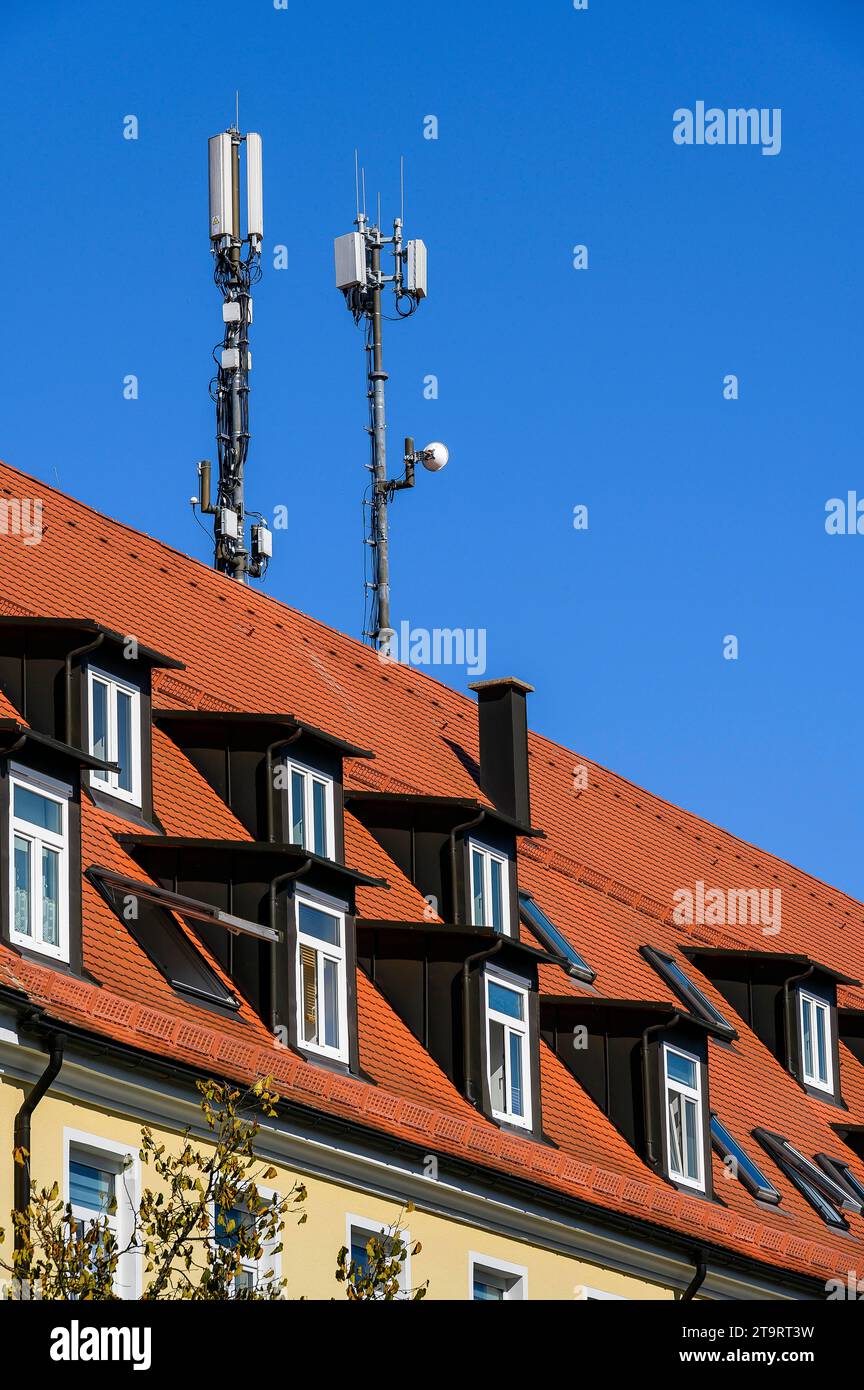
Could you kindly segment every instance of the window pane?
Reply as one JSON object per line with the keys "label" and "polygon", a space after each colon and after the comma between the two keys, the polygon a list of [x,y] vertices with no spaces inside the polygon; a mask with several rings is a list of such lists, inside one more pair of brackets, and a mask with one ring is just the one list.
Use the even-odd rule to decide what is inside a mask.
{"label": "window pane", "polygon": [[305,934],[335,946],[341,946],[340,919],[333,914],[316,908],[302,902],[299,905],[299,929]]}
{"label": "window pane", "polygon": [[297,771],[291,771],[291,843],[305,846],[305,776]]}
{"label": "window pane", "polygon": [[473,886],[472,919],[472,925],[484,925],[486,920],[484,885],[484,858],[477,850],[472,850],[472,872]]}
{"label": "window pane", "polygon": [[[92,709],[92,752],[94,756],[105,761],[109,761],[108,738],[108,689],[102,681],[92,680],[90,690]],[[108,781],[108,774],[94,769],[93,778],[102,781]]]}
{"label": "window pane", "polygon": [[28,788],[16,785],[14,791],[14,817],[59,835],[62,831],[62,807],[60,803],[50,799]]}
{"label": "window pane", "polygon": [[327,855],[326,785],[314,779],[312,783],[313,807],[314,852],[322,856]]}
{"label": "window pane", "polygon": [[117,732],[117,741],[116,760],[119,765],[118,786],[127,792],[132,793],[132,699],[128,693],[118,690],[116,694]]}
{"label": "window pane", "polygon": [[805,997],[802,1001],[802,1030],[805,1076],[810,1077],[814,1076],[811,1003]]}
{"label": "window pane", "polygon": [[310,1043],[317,1043],[317,952],[312,948],[301,944],[300,949],[302,1008],[302,1031],[303,1041]]}
{"label": "window pane", "polygon": [[491,925],[497,931],[503,931],[503,901],[502,878],[502,865],[496,859],[490,859],[491,881]]}
{"label": "window pane", "polygon": [[490,1094],[492,1107],[503,1114],[506,1110],[505,1077],[505,1030],[503,1024],[492,1021],[489,1030],[489,1048]]}
{"label": "window pane", "polygon": [[482,1272],[474,1275],[473,1286],[473,1301],[504,1301],[504,1289],[502,1284],[494,1284],[489,1281],[489,1276]]}
{"label": "window pane", "polygon": [[17,835],[14,842],[14,930],[22,935],[31,936],[31,844]]}
{"label": "window pane", "polygon": [[495,1011],[518,1020],[523,1019],[523,996],[516,991],[508,988],[490,979],[487,983],[489,1007]]}
{"label": "window pane", "polygon": [[667,1050],[666,1057],[667,1074],[670,1079],[695,1089],[697,1084],[696,1062],[677,1053]]}
{"label": "window pane", "polygon": [[670,1172],[679,1176],[684,1174],[683,1151],[683,1129],[682,1116],[683,1098],[679,1092],[670,1091],[668,1095],[669,1117]]}
{"label": "window pane", "polygon": [[239,1240],[241,1226],[245,1222],[249,1224],[248,1215],[238,1207],[228,1209],[220,1208],[216,1213],[215,1234],[217,1244],[225,1248],[232,1249],[236,1248]]}
{"label": "window pane", "polygon": [[58,852],[43,847],[42,854],[42,939],[45,944],[55,946],[59,945],[59,874],[60,856]]}
{"label": "window pane", "polygon": [[685,1150],[686,1170],[687,1176],[694,1180],[698,1180],[699,1172],[698,1149],[698,1119],[696,1102],[689,1100],[685,1100],[684,1105],[686,1146]]}
{"label": "window pane", "polygon": [[78,1161],[70,1160],[70,1201],[74,1206],[98,1213],[105,1213],[115,1193],[115,1174]]}
{"label": "window pane", "polygon": [[822,1082],[827,1084],[828,1072],[826,1027],[825,1010],[814,1005],[816,1024],[817,1060],[818,1064],[818,1079]]}
{"label": "window pane", "polygon": [[522,1040],[520,1036],[511,1030],[509,1036],[510,1068],[510,1085],[511,1113],[520,1117],[524,1117],[522,1050]]}
{"label": "window pane", "polygon": [[339,962],[324,957],[323,964],[324,1039],[324,1045],[338,1050],[339,1044],[338,974]]}

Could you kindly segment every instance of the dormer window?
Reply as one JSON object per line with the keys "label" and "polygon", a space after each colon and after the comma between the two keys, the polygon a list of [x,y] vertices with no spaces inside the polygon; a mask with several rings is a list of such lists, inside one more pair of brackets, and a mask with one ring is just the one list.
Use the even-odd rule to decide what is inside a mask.
{"label": "dormer window", "polygon": [[827,1002],[802,988],[799,992],[799,1018],[801,1053],[802,1079],[805,1084],[829,1093],[834,1092],[831,1023],[831,1008]]}
{"label": "dormer window", "polygon": [[488,1080],[492,1114],[496,1119],[528,1129],[532,1128],[529,1042],[528,989],[509,979],[505,980],[487,970],[485,979],[486,1001],[486,1029]]}
{"label": "dormer window", "polygon": [[289,811],[290,841],[321,857],[334,859],[334,800],[333,779],[324,775],[305,765],[289,760],[286,765]]}
{"label": "dormer window", "polygon": [[704,1121],[700,1058],[667,1043],[663,1047],[664,1107],[666,1127],[668,1174],[673,1181],[701,1191],[705,1190],[704,1161]]}
{"label": "dormer window", "polygon": [[300,1048],[344,1062],[349,1060],[347,1008],[346,935],[345,913],[299,892],[295,897],[297,938],[296,955],[297,1003],[297,1037]]}
{"label": "dormer window", "polygon": [[510,935],[509,882],[509,864],[506,857],[475,841],[469,841],[470,869],[471,915],[472,925],[490,928],[505,935]]}
{"label": "dormer window", "polygon": [[10,853],[13,865],[11,884],[10,940],[14,943],[60,960],[69,959],[68,884],[69,873],[68,854],[68,805],[73,789],[48,779],[29,777],[19,771],[11,773]]}
{"label": "dormer window", "polygon": [[141,806],[141,736],[140,689],[134,685],[90,666],[88,673],[89,743],[93,756],[118,765],[118,772],[95,770],[91,773],[91,783],[110,795],[136,806]]}

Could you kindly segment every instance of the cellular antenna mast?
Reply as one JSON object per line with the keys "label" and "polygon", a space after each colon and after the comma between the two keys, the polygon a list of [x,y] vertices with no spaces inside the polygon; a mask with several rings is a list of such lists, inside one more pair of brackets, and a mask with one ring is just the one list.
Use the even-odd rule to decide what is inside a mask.
{"label": "cellular antenna mast", "polygon": [[[265,574],[272,551],[272,535],[261,515],[252,512],[251,549],[246,548],[245,468],[249,444],[249,375],[252,363],[248,336],[253,317],[252,287],[261,277],[261,247],[263,235],[262,142],[259,133],[239,133],[239,96],[235,123],[227,131],[209,139],[209,235],[214,264],[214,280],[222,296],[223,341],[213,352],[217,370],[209,390],[215,404],[218,471],[215,501],[211,501],[211,462],[205,459],[198,464],[199,494],[191,504],[214,518],[214,568],[242,583]],[[241,232],[241,147],[244,143],[247,205],[246,236]]]}
{"label": "cellular antenna mast", "polygon": [[[392,286],[398,318],[408,318],[427,295],[426,248],[422,239],[403,241],[403,216],[394,219],[392,236],[383,235],[379,210],[377,225],[369,225],[366,214],[365,169],[357,180],[355,159],[355,184],[357,200],[356,231],[334,239],[336,282],[357,325],[364,327],[369,409],[370,462],[366,466],[371,476],[368,492],[364,499],[364,544],[371,549],[371,577],[365,581],[367,602],[363,636],[380,651],[389,652],[392,639],[388,508],[398,491],[414,487],[416,462],[435,473],[446,465],[449,455],[444,445],[436,442],[417,452],[412,438],[405,439],[403,476],[395,480],[387,477],[385,387],[388,378],[383,366],[383,296],[386,285]],[[381,256],[389,247],[393,272],[388,274]]]}

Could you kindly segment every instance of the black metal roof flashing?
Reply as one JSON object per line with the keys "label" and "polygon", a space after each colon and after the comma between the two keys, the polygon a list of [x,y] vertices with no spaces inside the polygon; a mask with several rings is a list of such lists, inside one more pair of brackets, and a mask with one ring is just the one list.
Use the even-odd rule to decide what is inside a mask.
{"label": "black metal roof flashing", "polygon": [[[16,720],[4,717],[0,722],[0,756],[5,756],[23,747],[26,742],[33,742],[60,756],[68,758],[80,766],[98,770],[113,772],[119,771],[117,763],[103,761],[80,749],[39,732]],[[7,734],[9,741],[7,745],[6,738]]]}
{"label": "black metal roof flashing", "polygon": [[299,730],[310,738],[317,740],[340,752],[345,757],[364,759],[374,759],[376,755],[372,750],[365,749],[318,728],[292,714],[285,713],[213,710],[199,709],[193,710],[162,707],[153,710],[153,718],[161,727],[207,725],[230,727],[237,726],[258,726],[262,728]]}
{"label": "black metal roof flashing", "polygon": [[317,855],[294,843],[247,840],[228,840],[120,832],[115,837],[120,845],[128,850],[157,856],[178,850],[194,850],[220,858],[228,853],[234,855],[268,857],[275,861],[304,862],[308,859],[315,866],[354,884],[386,888],[390,886],[386,879],[369,875],[328,858]]}
{"label": "black metal roof flashing", "polygon": [[346,789],[345,796],[346,804],[357,807],[390,805],[396,808],[440,809],[444,820],[457,826],[467,815],[484,813],[484,818],[498,823],[513,831],[519,836],[527,838],[545,838],[545,831],[524,824],[491,805],[470,797],[456,797],[431,794],[368,791],[359,789]]}
{"label": "black metal roof flashing", "polygon": [[764,964],[788,965],[791,969],[810,970],[823,976],[834,983],[860,986],[861,981],[833,969],[803,954],[771,951],[761,951],[749,948],[736,949],[707,947],[697,944],[686,943],[680,946],[681,953],[694,961],[700,957],[716,959],[749,960]]}
{"label": "black metal roof flashing", "polygon": [[593,991],[574,995],[553,995],[544,992],[541,996],[541,1008],[552,1007],[565,1010],[569,1007],[576,1011],[586,1008],[599,1011],[608,1010],[641,1014],[658,1026],[676,1021],[701,1033],[726,1040],[727,1034],[704,1018],[684,1011],[678,1004],[655,1000],[610,998]]}
{"label": "black metal roof flashing", "polygon": [[[129,635],[120,633],[90,618],[54,617],[7,615],[0,615],[0,632],[5,628],[24,629],[40,628],[44,630],[54,629],[99,636],[126,649],[129,643]],[[144,661],[152,666],[166,669],[186,670],[185,663],[155,650],[142,643],[136,643],[137,659]]]}
{"label": "black metal roof flashing", "polygon": [[447,941],[450,945],[462,947],[468,955],[482,949],[484,944],[494,945],[499,942],[529,963],[562,965],[560,958],[488,927],[473,926],[459,923],[411,922],[357,917],[356,924],[358,934],[362,932],[373,933],[383,931],[385,940],[388,934],[404,933],[418,942],[424,938],[430,941]]}

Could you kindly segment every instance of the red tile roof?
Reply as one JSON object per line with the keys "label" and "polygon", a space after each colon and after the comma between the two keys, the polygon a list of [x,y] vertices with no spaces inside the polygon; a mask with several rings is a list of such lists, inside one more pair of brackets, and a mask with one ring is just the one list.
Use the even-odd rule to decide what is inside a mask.
{"label": "red tile roof", "polygon": [[[832,1231],[758,1149],[749,1132],[758,1125],[776,1129],[809,1156],[821,1150],[844,1157],[864,1181],[864,1169],[831,1130],[831,1122],[864,1123],[864,1077],[859,1062],[842,1048],[844,1112],[806,1095],[736,1015],[737,1041],[709,1043],[711,1103],[783,1192],[780,1210],[760,1208],[715,1158],[716,1204],[688,1198],[646,1166],[553,1053],[542,1044],[543,1128],[556,1147],[504,1134],[468,1104],[362,972],[357,973],[362,1066],[370,1081],[342,1077],[305,1062],[277,1043],[246,1002],[234,1018],[217,1017],[174,993],[88,881],[84,888],[84,957],[95,983],[74,979],[0,948],[0,982],[27,994],[53,1018],[158,1057],[242,1079],[271,1072],[285,1098],[474,1163],[490,1173],[522,1177],[554,1191],[818,1280],[844,1273],[863,1258],[864,1216],[851,1216],[849,1235]],[[475,702],[413,669],[383,663],[366,647],[258,591],[239,586],[175,551],[0,463],[0,495],[42,496],[44,535],[38,548],[6,542],[0,582],[0,612],[90,618],[184,662],[185,671],[154,671],[155,703],[166,707],[249,711],[281,709],[377,754],[374,762],[347,761],[348,787],[486,799],[469,771],[479,756]],[[597,973],[594,989],[607,998],[678,1002],[664,981],[638,953],[640,944],[654,944],[676,955],[722,1014],[730,1006],[679,952],[693,942],[806,954],[859,980],[864,979],[864,905],[541,736],[530,734],[532,819],[547,839],[520,841],[520,879]],[[155,808],[166,834],[248,840],[246,830],[165,734],[156,729],[153,746]],[[776,886],[782,889],[782,933],[773,937],[754,927],[679,926],[672,919],[673,893],[698,882],[721,887]],[[428,915],[425,900],[350,812],[346,817],[346,861],[389,885],[358,888],[358,911],[365,917],[418,922]],[[115,840],[129,822],[87,803],[83,816],[83,858],[141,879],[142,872]],[[541,966],[541,990],[555,995],[582,990],[554,966]],[[841,1002],[864,1008],[864,988],[842,987]],[[588,789],[574,792],[573,769],[588,768]],[[21,718],[0,691],[0,718]]]}

